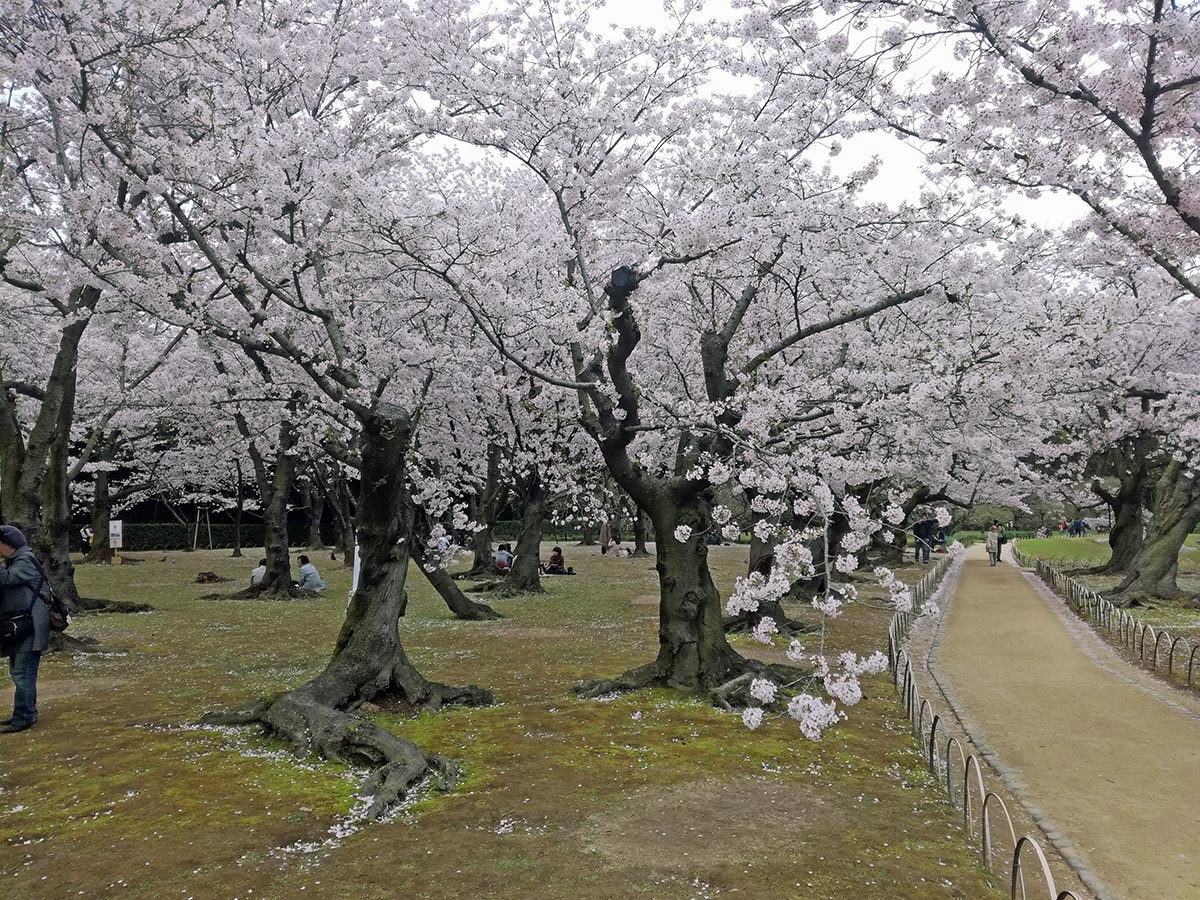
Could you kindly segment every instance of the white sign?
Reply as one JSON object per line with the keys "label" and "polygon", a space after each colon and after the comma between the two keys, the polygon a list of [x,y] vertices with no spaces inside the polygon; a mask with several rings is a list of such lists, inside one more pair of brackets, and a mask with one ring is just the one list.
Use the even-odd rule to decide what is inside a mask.
{"label": "white sign", "polygon": [[122,520],[110,520],[109,525],[109,541],[111,549],[122,549],[123,543],[123,524]]}
{"label": "white sign", "polygon": [[358,588],[360,573],[361,562],[359,548],[356,542],[354,549],[354,555],[352,575],[352,581],[350,594],[351,600]]}

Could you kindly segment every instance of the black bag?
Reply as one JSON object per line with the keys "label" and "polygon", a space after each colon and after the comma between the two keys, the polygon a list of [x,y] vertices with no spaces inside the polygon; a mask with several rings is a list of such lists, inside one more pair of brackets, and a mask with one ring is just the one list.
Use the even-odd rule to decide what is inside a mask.
{"label": "black bag", "polygon": [[31,611],[33,606],[31,602],[30,610],[20,613],[10,614],[0,617],[0,647],[7,648],[24,640],[34,633],[34,625]]}
{"label": "black bag", "polygon": [[[41,596],[41,587],[46,587],[47,597],[42,598],[49,608],[49,629],[54,632],[63,632],[70,626],[70,616],[68,608],[55,593],[39,561],[34,556],[34,563],[42,577],[35,592],[35,600]],[[32,603],[29,611],[32,612]]]}
{"label": "black bag", "polygon": [[34,595],[26,611],[17,613],[10,613],[0,617],[0,646],[7,656],[11,647],[34,634],[35,630],[32,614],[34,606],[40,597],[40,592],[45,580],[45,576],[42,572],[42,577],[34,591]]}

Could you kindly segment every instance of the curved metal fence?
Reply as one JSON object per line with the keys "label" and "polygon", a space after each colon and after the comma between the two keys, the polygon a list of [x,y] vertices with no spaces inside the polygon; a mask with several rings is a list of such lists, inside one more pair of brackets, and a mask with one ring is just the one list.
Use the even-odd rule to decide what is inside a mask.
{"label": "curved metal fence", "polygon": [[[994,874],[1007,865],[1011,900],[1025,900],[1038,896],[1037,883],[1041,884],[1048,900],[1081,900],[1070,890],[1058,890],[1047,858],[1039,843],[1028,834],[1018,838],[1013,820],[1003,799],[985,786],[982,765],[976,755],[964,753],[964,743],[949,733],[945,721],[929,700],[921,696],[914,677],[911,659],[903,646],[929,598],[934,595],[951,564],[951,560],[942,558],[913,587],[913,610],[895,613],[889,628],[888,655],[893,683],[900,694],[926,764],[932,774],[945,785],[947,801],[955,808],[961,808],[963,827],[969,841],[976,843],[985,867]],[[1032,883],[1027,894],[1026,874],[1031,869]],[[997,824],[1002,827],[998,836],[994,830]]]}
{"label": "curved metal fence", "polygon": [[1127,610],[1117,606],[1103,596],[1057,568],[1050,561],[1025,555],[1014,545],[1014,557],[1020,565],[1033,569],[1041,580],[1065,599],[1068,605],[1082,617],[1093,623],[1128,650],[1144,668],[1159,675],[1165,670],[1168,680],[1181,680],[1194,689],[1200,683],[1200,642],[1181,635],[1174,636],[1164,627],[1157,628],[1142,621]]}

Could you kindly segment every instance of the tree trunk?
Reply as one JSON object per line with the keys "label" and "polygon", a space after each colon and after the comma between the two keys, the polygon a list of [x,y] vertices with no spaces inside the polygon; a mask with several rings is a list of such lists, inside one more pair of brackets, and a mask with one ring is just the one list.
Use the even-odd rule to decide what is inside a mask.
{"label": "tree trunk", "polygon": [[634,544],[634,548],[631,555],[634,558],[646,558],[650,556],[646,544],[648,532],[645,515],[641,508],[637,507],[636,515],[633,522]]}
{"label": "tree trunk", "polygon": [[354,530],[354,516],[350,489],[344,477],[337,475],[331,479],[326,500],[333,514],[336,531],[335,536],[335,552],[341,556],[345,567],[353,568],[355,539]]}
{"label": "tree trunk", "polygon": [[[711,526],[708,503],[700,497],[690,504],[658,514],[655,521],[656,565],[660,582],[660,600],[659,655],[654,665],[668,686],[690,690],[709,690],[722,684],[743,671],[745,661],[731,649],[725,637],[721,599],[708,568],[705,534]],[[673,534],[678,525],[689,525],[693,530],[688,542],[680,543]]]}
{"label": "tree trunk", "polygon": [[517,544],[514,560],[510,571],[504,580],[504,591],[510,593],[543,593],[539,572],[540,550],[546,507],[545,491],[538,467],[533,467],[523,480],[523,494],[522,528]]}
{"label": "tree trunk", "polygon": [[[70,542],[72,530],[70,497],[69,466],[70,431],[73,420],[76,389],[76,373],[72,370],[63,387],[63,397],[59,411],[58,428],[50,443],[45,477],[42,483],[42,530],[40,550],[47,577],[54,591],[73,613],[83,608],[74,578],[75,569],[70,557]],[[89,604],[94,609],[104,608],[104,602]]]}
{"label": "tree trunk", "polygon": [[262,581],[255,589],[257,593],[289,594],[292,590],[287,522],[287,504],[293,469],[293,463],[290,451],[295,445],[295,433],[289,422],[285,421],[280,424],[278,445],[273,466],[273,477],[260,483],[261,504],[264,524],[264,555],[267,561],[266,572]]}
{"label": "tree trunk", "polygon": [[[707,561],[706,533],[711,526],[711,502],[705,493],[698,495],[681,491],[673,496],[661,494],[655,501],[652,519],[655,528],[656,564],[660,584],[659,625],[659,652],[654,662],[613,679],[594,679],[578,685],[574,691],[590,698],[606,693],[658,685],[693,692],[712,692],[746,672],[767,672],[767,665],[742,657],[731,648],[726,638],[721,597],[711,577]],[[685,525],[693,530],[685,543],[675,539],[675,529]]]}
{"label": "tree trunk", "polygon": [[1136,502],[1119,502],[1112,506],[1113,518],[1108,541],[1111,553],[1109,561],[1097,571],[1104,573],[1125,573],[1130,570],[1142,549],[1143,538],[1142,506],[1139,498]]}
{"label": "tree trunk", "polygon": [[230,557],[239,558],[243,557],[242,542],[242,528],[244,513],[244,503],[245,499],[242,468],[239,460],[235,460],[236,492],[236,500],[234,520],[234,545]]}
{"label": "tree trunk", "polygon": [[1200,480],[1181,463],[1172,458],[1166,462],[1155,484],[1153,512],[1142,547],[1135,558],[1125,579],[1114,592],[1114,599],[1130,602],[1144,598],[1178,599],[1182,594],[1177,583],[1179,553],[1189,535],[1200,521]]}
{"label": "tree trunk", "polygon": [[366,702],[393,696],[410,708],[437,708],[452,704],[481,705],[492,702],[491,693],[474,686],[455,688],[426,680],[411,663],[399,641],[398,622],[406,604],[405,586],[414,518],[405,462],[411,431],[410,417],[397,407],[382,403],[364,424],[361,440],[361,484],[356,522],[361,562],[359,585],[351,600],[330,662],[320,675],[274,699],[263,700],[242,711],[206,715],[207,722],[222,724],[259,724],[305,751],[315,751],[329,758],[372,767],[362,791],[374,797],[367,814],[375,819],[427,777],[452,785],[459,771],[450,760],[422,751],[417,745],[349,712]]}
{"label": "tree trunk", "polygon": [[110,545],[109,527],[111,519],[112,505],[109,487],[109,473],[103,469],[95,473],[93,492],[93,502],[91,514],[92,541],[85,560],[90,563],[107,564],[112,563],[113,551]]}
{"label": "tree trunk", "polygon": [[305,478],[299,481],[299,490],[301,497],[301,504],[305,511],[305,520],[306,532],[305,545],[307,549],[320,550],[324,548],[320,533],[320,527],[324,512],[325,501],[323,496],[319,490],[315,490],[310,480]]}
{"label": "tree trunk", "polygon": [[1093,484],[1093,490],[1108,506],[1111,516],[1111,525],[1108,541],[1111,553],[1109,561],[1096,572],[1128,574],[1143,547],[1143,528],[1142,513],[1149,476],[1147,461],[1151,455],[1154,442],[1153,435],[1139,433],[1134,440],[1109,451],[1103,458],[1108,462],[1109,473],[1118,480],[1118,488],[1112,493],[1106,491],[1098,478]]}
{"label": "tree trunk", "polygon": [[595,546],[597,542],[597,527],[594,523],[586,522],[581,525],[581,538],[577,546]]}
{"label": "tree trunk", "polygon": [[488,444],[486,481],[483,488],[471,501],[471,517],[477,528],[472,537],[473,560],[470,569],[457,577],[471,578],[496,575],[495,554],[493,548],[494,530],[499,508],[499,502],[503,492],[501,462],[501,448],[496,444]]}
{"label": "tree trunk", "polygon": [[414,562],[431,585],[458,619],[469,621],[498,620],[503,617],[489,605],[476,602],[467,597],[459,587],[457,582],[445,569],[430,562],[423,544],[415,542],[412,549]]}
{"label": "tree trunk", "polygon": [[[727,633],[739,633],[751,631],[758,627],[764,617],[772,618],[779,632],[784,634],[795,635],[816,630],[816,626],[805,624],[790,617],[779,600],[763,600],[756,610],[743,612],[725,618],[724,627]],[[754,532],[752,527],[752,533],[747,573],[748,577],[756,573],[768,579],[773,571],[774,553],[774,542],[761,540]],[[752,523],[756,524],[763,519],[762,514],[752,512]],[[748,496],[752,496],[752,492],[747,491]]]}

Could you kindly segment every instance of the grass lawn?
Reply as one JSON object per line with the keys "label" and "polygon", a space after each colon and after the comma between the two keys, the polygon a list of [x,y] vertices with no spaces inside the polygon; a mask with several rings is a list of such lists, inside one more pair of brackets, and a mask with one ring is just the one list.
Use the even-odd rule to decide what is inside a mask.
{"label": "grass lawn", "polygon": [[[600,702],[575,700],[566,690],[582,676],[613,674],[652,657],[656,644],[657,588],[651,560],[604,559],[592,548],[565,548],[578,577],[549,579],[545,596],[490,601],[508,617],[491,623],[456,622],[415,571],[401,638],[426,675],[452,683],[473,682],[495,690],[497,706],[407,718],[385,708],[372,713],[377,721],[463,764],[466,779],[450,794],[418,797],[389,823],[365,825],[354,818],[358,773],[338,764],[292,757],[283,746],[250,730],[195,727],[200,713],[293,686],[323,667],[344,612],[350,574],[315,552],[331,588],[324,600],[277,603],[200,600],[202,594],[240,588],[259,553],[235,561],[223,552],[133,554],[133,566],[79,566],[80,589],[92,596],[154,603],[156,613],[91,617],[76,622],[72,632],[94,635],[116,653],[47,658],[43,666],[40,726],[0,741],[0,897],[206,897],[516,898],[709,897],[900,898],[997,896],[924,766],[887,676],[869,681],[865,701],[820,743],[807,742],[787,720],[769,720],[756,733],[702,702],[658,690]],[[834,624],[830,649],[876,650],[884,646],[888,613],[858,606]],[[725,589],[746,566],[746,547],[714,548],[715,573]],[[203,569],[238,580],[218,587],[193,583]]]}

